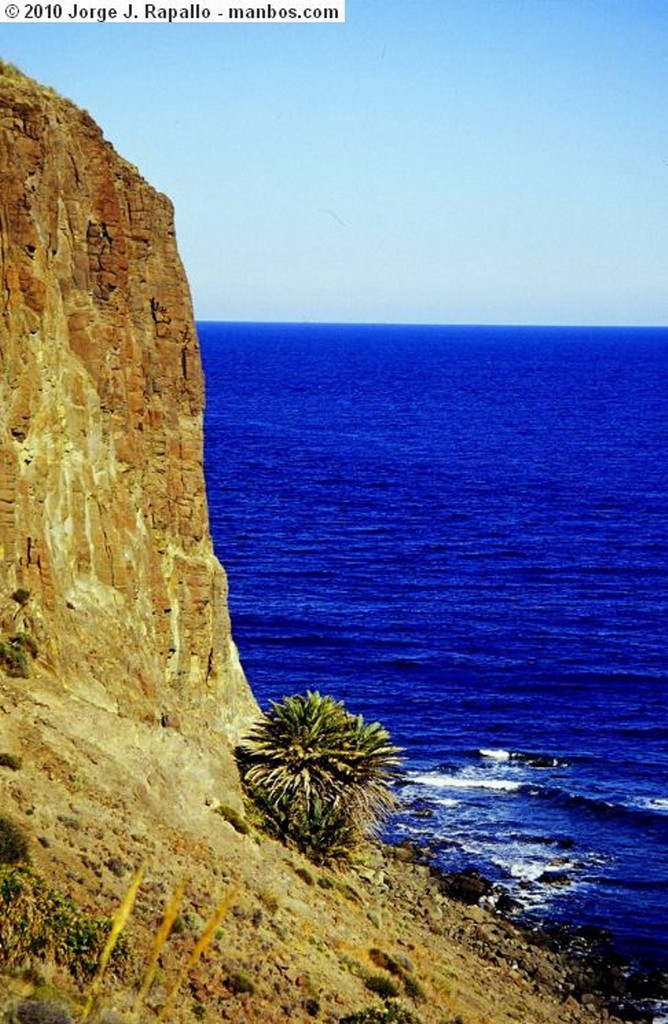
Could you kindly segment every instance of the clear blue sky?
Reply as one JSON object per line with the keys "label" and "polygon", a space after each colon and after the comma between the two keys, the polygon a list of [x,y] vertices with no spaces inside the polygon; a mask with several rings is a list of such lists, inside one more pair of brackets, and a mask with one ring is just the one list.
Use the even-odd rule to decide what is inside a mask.
{"label": "clear blue sky", "polygon": [[89,109],[117,149],[175,202],[179,242],[199,319],[472,323],[668,324],[668,1],[652,0],[349,0],[345,25],[0,25],[0,56]]}

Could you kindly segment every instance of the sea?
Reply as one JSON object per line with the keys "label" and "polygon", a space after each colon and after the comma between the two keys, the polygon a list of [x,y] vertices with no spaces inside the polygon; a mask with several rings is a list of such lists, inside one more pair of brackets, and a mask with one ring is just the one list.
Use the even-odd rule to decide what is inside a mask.
{"label": "sea", "polygon": [[425,846],[445,872],[475,868],[511,892],[529,921],[578,923],[610,930],[622,955],[634,964],[668,970],[668,329],[214,323],[198,323],[206,378],[205,467],[214,548],[228,571],[233,630],[250,684],[261,705],[311,688],[343,700],[351,711],[382,722],[405,753],[404,771],[396,789],[402,807],[386,826],[386,838]]}

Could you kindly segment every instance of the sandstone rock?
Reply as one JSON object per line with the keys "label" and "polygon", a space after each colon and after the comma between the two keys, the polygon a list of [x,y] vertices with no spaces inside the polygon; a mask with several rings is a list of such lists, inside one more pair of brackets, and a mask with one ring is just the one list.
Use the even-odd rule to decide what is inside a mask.
{"label": "sandstone rock", "polygon": [[[88,114],[12,70],[0,72],[0,615],[0,634],[22,630],[36,638],[41,662],[67,686],[131,717],[181,722],[184,729],[210,725],[235,737],[254,706],[231,639],[225,574],[212,552],[202,466],[203,378],[188,286],[177,251],[171,203],[116,154]],[[31,592],[29,604],[19,609],[9,596],[20,587]]]}

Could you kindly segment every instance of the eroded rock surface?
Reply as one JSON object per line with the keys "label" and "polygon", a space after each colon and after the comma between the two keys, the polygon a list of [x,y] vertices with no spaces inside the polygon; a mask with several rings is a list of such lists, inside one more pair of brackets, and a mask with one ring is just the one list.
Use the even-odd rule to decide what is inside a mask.
{"label": "eroded rock surface", "polygon": [[[176,246],[172,205],[117,155],[88,114],[8,68],[0,76],[0,635],[26,633],[35,638],[41,666],[90,699],[135,718],[173,723],[205,719],[231,733],[254,706],[231,640],[224,573],[212,552],[202,467],[203,379],[189,291]],[[24,605],[10,597],[20,589],[31,593]]]}

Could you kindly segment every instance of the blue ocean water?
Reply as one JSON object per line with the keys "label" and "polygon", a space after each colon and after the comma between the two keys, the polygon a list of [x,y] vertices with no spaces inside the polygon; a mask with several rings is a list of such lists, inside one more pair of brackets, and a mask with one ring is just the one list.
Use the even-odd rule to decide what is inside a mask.
{"label": "blue ocean water", "polygon": [[207,384],[205,462],[214,546],[229,575],[233,629],[250,682],[261,703],[313,687],[344,699],[351,710],[382,721],[406,752],[406,780],[400,791],[404,808],[390,826],[392,834],[428,844],[444,869],[474,866],[510,887],[533,916],[609,927],[628,958],[668,966],[668,330],[199,324]]}

